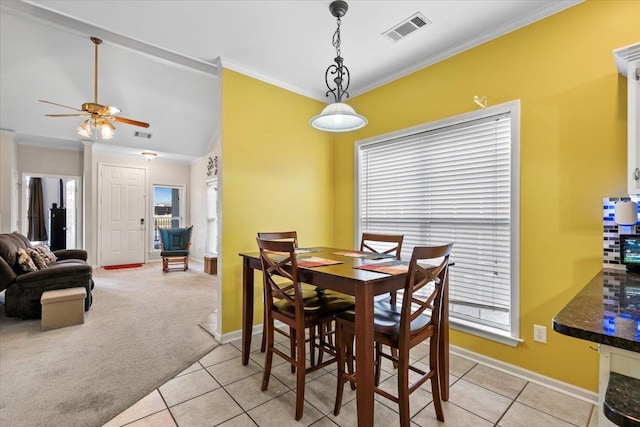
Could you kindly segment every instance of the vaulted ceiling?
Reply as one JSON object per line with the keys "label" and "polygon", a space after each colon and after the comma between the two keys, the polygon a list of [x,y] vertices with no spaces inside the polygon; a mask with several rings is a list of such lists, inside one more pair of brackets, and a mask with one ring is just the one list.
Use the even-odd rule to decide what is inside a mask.
{"label": "vaulted ceiling", "polygon": [[[31,1],[3,0],[0,4],[0,128],[14,132],[17,142],[55,146],[79,147],[83,138],[75,132],[83,118],[75,117],[51,118],[44,115],[74,113],[68,109],[38,102],[42,99],[77,108],[86,102],[93,102],[94,68],[94,46],[88,37],[96,36],[104,40],[99,49],[99,103],[120,107],[120,116],[151,123],[148,130],[116,122],[115,139],[107,141],[96,140],[103,149],[133,154],[148,149],[168,158],[189,161],[205,154],[218,127],[218,57],[224,66],[264,80],[309,97],[328,102],[323,74],[336,55],[331,43],[337,20],[329,13],[329,0],[272,1],[195,1],[37,0]],[[341,26],[343,56],[352,76],[350,91],[352,97],[572,6],[581,0],[453,0],[377,1],[351,0]],[[398,41],[393,41],[382,34],[419,12],[429,23]],[[135,137],[134,131],[148,132],[152,138]]]}

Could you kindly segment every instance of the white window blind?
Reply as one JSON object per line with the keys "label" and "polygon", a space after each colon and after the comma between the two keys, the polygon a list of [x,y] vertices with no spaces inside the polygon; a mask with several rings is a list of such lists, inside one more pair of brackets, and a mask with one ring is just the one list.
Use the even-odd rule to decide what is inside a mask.
{"label": "white window blind", "polygon": [[404,235],[402,259],[409,260],[414,246],[454,242],[451,259],[455,264],[450,270],[450,317],[507,331],[512,331],[511,225],[512,187],[512,124],[510,112],[503,112],[479,118],[477,114],[472,119],[415,133],[407,136],[359,144],[357,149],[358,167],[358,233],[369,232]]}
{"label": "white window blind", "polygon": [[207,200],[207,234],[206,251],[210,253],[217,253],[217,180],[207,182],[206,196]]}

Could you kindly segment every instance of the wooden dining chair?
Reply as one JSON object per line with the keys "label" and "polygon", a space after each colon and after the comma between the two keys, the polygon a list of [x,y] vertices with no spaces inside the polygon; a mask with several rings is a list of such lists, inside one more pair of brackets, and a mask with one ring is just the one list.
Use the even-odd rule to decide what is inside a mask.
{"label": "wooden dining chair", "polygon": [[298,240],[296,231],[286,231],[284,232],[258,232],[257,234],[259,238],[266,240],[290,241],[294,243],[294,247],[298,249]]}
{"label": "wooden dining chair", "polygon": [[[377,254],[393,255],[396,260],[401,260],[401,252],[404,235],[395,235],[363,232],[361,240],[360,249],[361,252],[371,252]],[[397,291],[391,291],[388,297],[383,295],[375,299],[378,301],[387,301],[394,305],[397,303]],[[397,350],[392,348],[392,355],[397,358]],[[397,368],[397,364],[394,363],[394,368]]]}
{"label": "wooden dining chair", "polygon": [[[436,416],[439,421],[444,421],[440,391],[439,364],[443,363],[447,342],[441,339],[446,312],[444,305],[448,291],[448,270],[449,258],[453,243],[441,246],[415,247],[409,264],[402,303],[397,305],[375,304],[374,312],[375,370],[375,392],[399,404],[400,422],[401,427],[410,426],[409,396],[425,382],[431,379],[431,388]],[[345,381],[355,383],[356,379],[353,370],[353,337],[355,333],[355,313],[351,311],[336,315],[338,378],[334,414],[339,415]],[[383,357],[398,363],[398,392],[397,397],[379,388],[381,363]],[[410,349],[429,338],[429,370],[425,371],[409,364]],[[394,357],[382,351],[382,344],[398,350],[398,357]],[[409,370],[419,374],[419,379],[412,378],[413,384],[409,384]],[[345,363],[348,369],[345,373]]]}
{"label": "wooden dining chair", "polygon": [[[381,234],[364,232],[361,239],[360,250],[362,252],[369,252],[377,254],[393,255],[397,261],[401,259],[402,242],[403,244],[404,235],[397,235]],[[394,291],[390,293],[390,302],[395,305],[397,300],[396,292]]]}
{"label": "wooden dining chair", "polygon": [[[294,243],[290,241],[266,240],[257,238],[262,266],[266,313],[266,352],[262,390],[267,390],[272,366],[273,354],[278,355],[295,367],[296,377],[296,403],[295,420],[301,420],[303,413],[305,382],[305,375],[329,365],[335,361],[335,349],[322,341],[310,340],[310,349],[328,353],[331,357],[323,362],[311,363],[309,367],[306,366],[306,345],[305,330],[321,326],[332,321],[337,313],[354,307],[352,303],[335,297],[318,296],[304,297],[299,275]],[[274,336],[276,332],[293,337],[292,344],[295,351],[290,354],[286,354],[275,346]],[[275,325],[276,320],[289,327],[289,333]]]}
{"label": "wooden dining chair", "polygon": [[360,251],[392,255],[399,260],[401,257],[401,252],[404,235],[396,235],[382,234],[363,232],[361,240]]}
{"label": "wooden dining chair", "polygon": [[[288,241],[293,242],[295,248],[298,248],[298,240],[296,231],[285,231],[283,232],[258,232],[257,234],[259,238],[266,240]],[[318,292],[317,288],[311,284],[302,283],[303,294],[308,297],[313,296]],[[266,336],[265,332],[266,322],[266,310],[265,310],[261,348],[261,352],[265,352],[266,348]],[[311,352],[312,364],[315,360],[315,352]],[[309,334],[315,339],[315,328]],[[320,362],[322,359],[322,353],[319,354]],[[292,372],[294,372],[294,368],[292,366]]]}

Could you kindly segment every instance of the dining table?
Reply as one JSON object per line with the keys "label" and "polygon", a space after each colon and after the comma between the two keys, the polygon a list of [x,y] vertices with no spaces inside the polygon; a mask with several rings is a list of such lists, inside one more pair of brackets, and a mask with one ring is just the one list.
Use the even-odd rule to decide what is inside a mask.
{"label": "dining table", "polygon": [[[310,257],[320,260],[340,261],[327,266],[317,261],[313,267],[299,267],[299,280],[317,287],[336,291],[353,296],[355,300],[356,378],[356,395],[358,427],[370,427],[374,425],[374,363],[374,331],[373,327],[374,297],[402,289],[405,284],[407,273],[399,269],[386,269],[389,273],[364,269],[375,263],[394,264],[391,260],[383,255],[379,259],[374,255],[357,251],[326,247],[298,248],[300,260]],[[254,272],[262,268],[259,252],[239,253],[243,259],[242,342],[242,365],[248,365],[253,328],[254,290]],[[449,341],[448,294],[445,293],[444,305],[445,309],[442,332],[439,343],[439,358],[442,362],[438,368],[442,399],[446,401],[449,396]]]}

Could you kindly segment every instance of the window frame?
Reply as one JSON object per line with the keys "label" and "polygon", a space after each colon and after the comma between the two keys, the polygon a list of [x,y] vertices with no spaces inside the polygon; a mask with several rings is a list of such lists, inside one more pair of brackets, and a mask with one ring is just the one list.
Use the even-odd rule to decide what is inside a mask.
{"label": "window frame", "polygon": [[155,220],[155,188],[164,188],[177,189],[179,192],[179,215],[177,218],[179,223],[177,227],[183,227],[185,223],[185,215],[186,203],[185,199],[186,195],[186,186],[179,184],[152,184],[151,189],[151,207],[150,205],[151,213],[150,217],[152,221],[149,227],[150,231],[149,235],[150,253],[161,253],[161,248],[155,248],[155,237],[156,233]]}
{"label": "window frame", "polygon": [[[206,236],[205,251],[210,254],[217,256],[218,255],[219,241],[219,236],[218,223],[219,223],[218,194],[219,188],[218,177],[206,180],[206,183],[206,217],[206,228],[207,232]],[[215,248],[209,248],[210,234],[212,232],[215,236]],[[209,216],[210,210],[210,205],[212,201],[215,203],[214,216],[212,217]],[[211,186],[215,187],[213,191],[215,196],[213,199],[210,199],[209,187]]]}
{"label": "window frame", "polygon": [[362,211],[360,204],[361,190],[359,186],[360,178],[361,154],[363,147],[395,139],[410,137],[416,134],[431,131],[445,127],[454,126],[497,115],[509,113],[511,121],[511,148],[510,159],[511,165],[510,188],[510,290],[510,330],[508,331],[450,316],[450,325],[454,329],[509,345],[514,346],[523,341],[520,337],[520,248],[519,244],[520,226],[520,101],[516,100],[494,106],[422,124],[412,127],[357,141],[354,146],[354,248],[359,244],[359,240],[364,230],[360,229]]}

